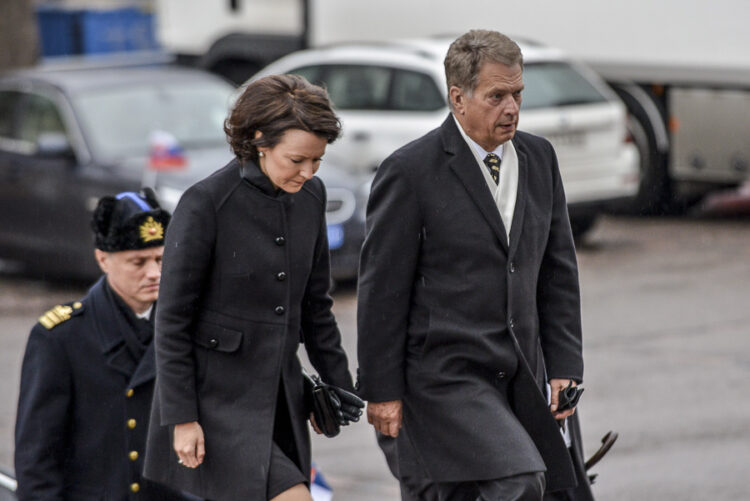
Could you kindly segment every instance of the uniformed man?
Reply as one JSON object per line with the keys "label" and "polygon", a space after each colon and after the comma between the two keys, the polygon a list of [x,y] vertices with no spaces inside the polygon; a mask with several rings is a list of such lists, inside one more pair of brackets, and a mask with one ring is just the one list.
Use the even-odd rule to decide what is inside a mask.
{"label": "uniformed man", "polygon": [[170,214],[159,206],[150,189],[141,194],[131,192],[100,198],[92,222],[95,239],[95,257],[104,274],[81,300],[54,307],[40,317],[30,334],[23,362],[15,435],[15,465],[18,484],[17,496],[20,501],[32,500],[176,500],[185,498],[175,492],[141,478],[142,460],[155,376],[155,359],[153,349],[153,311],[159,288],[164,237]]}

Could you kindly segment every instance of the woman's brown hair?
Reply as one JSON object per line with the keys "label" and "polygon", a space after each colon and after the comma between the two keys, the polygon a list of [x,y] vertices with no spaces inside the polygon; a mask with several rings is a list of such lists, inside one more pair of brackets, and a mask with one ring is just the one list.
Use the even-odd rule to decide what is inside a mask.
{"label": "woman's brown hair", "polygon": [[[284,132],[290,129],[298,129],[313,133],[326,139],[329,144],[339,137],[341,130],[341,123],[333,111],[326,90],[310,83],[301,76],[288,74],[267,76],[248,84],[224,124],[224,130],[232,150],[240,160],[258,161],[258,147],[274,147],[280,142]],[[262,135],[256,139],[256,131],[260,131]]]}

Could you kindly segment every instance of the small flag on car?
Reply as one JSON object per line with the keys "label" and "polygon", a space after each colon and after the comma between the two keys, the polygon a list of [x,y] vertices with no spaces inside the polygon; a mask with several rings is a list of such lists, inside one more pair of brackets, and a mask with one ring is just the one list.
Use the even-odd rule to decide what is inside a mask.
{"label": "small flag on car", "polygon": [[163,171],[178,170],[183,168],[187,165],[187,161],[184,151],[174,136],[166,131],[156,130],[151,135],[151,149],[149,159],[149,169],[157,171]]}
{"label": "small flag on car", "polygon": [[314,501],[331,501],[333,497],[333,491],[329,484],[325,480],[323,476],[313,463],[311,470],[311,485],[310,492]]}

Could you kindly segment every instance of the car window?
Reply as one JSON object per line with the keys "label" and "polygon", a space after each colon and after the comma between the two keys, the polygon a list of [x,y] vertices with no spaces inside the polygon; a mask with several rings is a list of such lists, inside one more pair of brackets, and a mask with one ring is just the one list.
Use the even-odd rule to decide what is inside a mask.
{"label": "car window", "polygon": [[34,144],[36,144],[41,134],[46,133],[65,133],[65,128],[57,106],[54,101],[44,96],[37,94],[27,94],[23,102],[20,112],[19,139]]}
{"label": "car window", "polygon": [[100,155],[114,159],[149,154],[152,134],[158,131],[168,132],[184,147],[214,147],[227,143],[222,125],[227,115],[233,90],[231,86],[218,82],[187,82],[167,85],[148,83],[100,89],[73,97],[82,126],[91,142],[91,147]]}
{"label": "car window", "polygon": [[328,66],[321,77],[325,82],[331,99],[337,108],[344,110],[380,110],[388,108],[388,94],[393,72],[390,68],[360,65],[341,65],[339,66]]}
{"label": "car window", "polygon": [[606,102],[607,100],[588,80],[571,65],[561,62],[528,64],[524,66],[523,77],[524,85],[522,109],[529,109],[547,107],[555,107],[588,104]]}
{"label": "car window", "polygon": [[310,82],[316,85],[320,85],[325,86],[323,81],[321,79],[322,67],[317,65],[315,66],[311,66],[303,67],[293,70],[292,73],[302,76]]}
{"label": "car window", "polygon": [[16,135],[13,126],[13,122],[17,105],[22,94],[16,91],[0,91],[0,138],[16,139]]}
{"label": "car window", "polygon": [[446,106],[446,102],[443,94],[439,91],[435,82],[429,75],[412,71],[402,70],[397,70],[394,76],[394,80],[392,89],[391,108],[395,110],[410,111],[436,111]]}

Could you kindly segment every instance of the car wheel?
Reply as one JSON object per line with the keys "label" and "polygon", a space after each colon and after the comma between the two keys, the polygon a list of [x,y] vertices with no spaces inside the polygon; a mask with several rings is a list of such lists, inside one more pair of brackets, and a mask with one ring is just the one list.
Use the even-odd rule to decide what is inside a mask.
{"label": "car wheel", "polygon": [[570,220],[572,232],[575,240],[581,240],[587,232],[593,227],[598,217],[598,214],[587,214],[581,215],[571,216]]}

